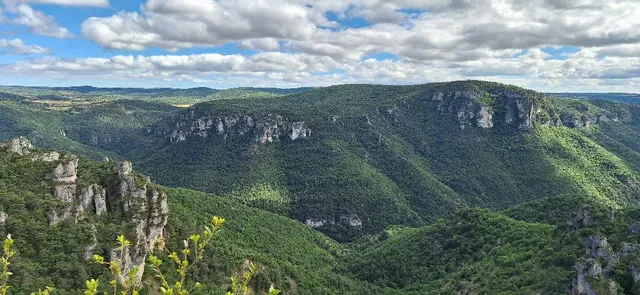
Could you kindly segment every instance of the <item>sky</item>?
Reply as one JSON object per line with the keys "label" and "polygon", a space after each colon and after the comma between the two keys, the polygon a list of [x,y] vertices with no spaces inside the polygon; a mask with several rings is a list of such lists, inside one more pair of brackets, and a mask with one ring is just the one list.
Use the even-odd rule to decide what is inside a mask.
{"label": "sky", "polygon": [[321,86],[356,83],[393,84],[416,84],[467,79],[496,81],[549,92],[640,92],[640,0],[289,0],[0,0],[0,85],[136,87],[209,87],[213,88]]}

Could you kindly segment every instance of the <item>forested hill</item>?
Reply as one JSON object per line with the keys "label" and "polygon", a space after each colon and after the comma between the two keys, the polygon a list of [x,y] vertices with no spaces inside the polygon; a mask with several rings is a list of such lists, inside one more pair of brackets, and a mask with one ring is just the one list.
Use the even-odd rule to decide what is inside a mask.
{"label": "forested hill", "polygon": [[127,154],[138,159],[143,170],[155,176],[161,183],[212,192],[288,216],[310,225],[340,240],[349,240],[364,234],[376,232],[391,224],[422,225],[442,215],[470,206],[477,206],[498,209],[541,198],[570,193],[587,194],[617,205],[632,203],[640,197],[638,189],[640,154],[639,108],[614,102],[552,99],[541,93],[496,83],[467,81],[409,86],[344,85],[313,90],[273,100],[260,99],[215,101],[195,105],[148,128],[146,138],[157,139],[150,147]]}
{"label": "forested hill", "polygon": [[549,93],[550,96],[559,97],[578,99],[599,100],[607,100],[631,104],[636,104],[640,105],[640,94],[634,93]]}
{"label": "forested hill", "polygon": [[[85,262],[86,247],[98,242],[97,252],[107,253],[117,232],[127,233],[128,216],[119,205],[99,215],[95,199],[119,200],[118,187],[132,178],[131,187],[145,186],[150,195],[166,196],[168,213],[164,230],[172,238],[173,248],[214,214],[228,218],[228,225],[195,273],[215,295],[224,291],[228,278],[250,260],[261,267],[251,288],[263,290],[273,283],[287,294],[566,294],[632,294],[638,290],[639,216],[637,206],[640,195],[640,107],[610,101],[555,98],[531,90],[490,82],[468,81],[407,86],[344,85],[297,92],[218,99],[182,108],[163,103],[137,100],[43,101],[25,99],[18,94],[0,99],[0,139],[23,135],[40,147],[58,149],[60,154],[36,149],[22,139],[0,146],[0,231],[14,234],[18,251],[15,264],[14,290],[27,291],[53,284],[60,294],[75,294],[89,276],[100,276],[102,268]],[[63,171],[77,171],[75,180],[66,175],[46,179],[60,164]],[[122,159],[133,160],[135,168],[164,186],[156,185],[130,169]],[[64,199],[92,195],[93,207],[85,199],[65,205]],[[82,157],[102,160],[105,155],[112,160],[93,162]]]}
{"label": "forested hill", "polygon": [[409,86],[351,85],[320,88],[278,97],[264,96],[209,101],[184,109],[138,101],[118,101],[63,110],[48,110],[23,102],[7,102],[0,104],[6,125],[5,136],[28,135],[44,146],[72,147],[74,152],[100,159],[101,154],[135,160],[140,169],[162,184],[210,192],[301,221],[341,241],[351,240],[396,224],[415,226],[424,225],[446,214],[471,206],[500,209],[536,199],[570,193],[590,195],[620,207],[637,200],[640,165],[640,107],[601,100],[593,101],[553,98],[537,92],[503,84],[477,81],[462,81]]}

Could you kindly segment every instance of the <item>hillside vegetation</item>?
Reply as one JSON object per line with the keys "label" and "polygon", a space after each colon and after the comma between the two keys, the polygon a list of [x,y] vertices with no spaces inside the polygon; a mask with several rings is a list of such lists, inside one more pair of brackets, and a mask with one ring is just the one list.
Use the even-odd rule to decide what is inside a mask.
{"label": "hillside vegetation", "polygon": [[565,194],[585,194],[619,206],[632,203],[639,198],[640,150],[640,108],[613,102],[547,98],[544,94],[504,84],[474,81],[407,86],[345,85],[303,91],[273,92],[284,96],[277,99],[243,97],[205,102],[183,110],[164,105],[139,101],[120,101],[56,112],[20,102],[3,102],[2,106],[22,115],[5,118],[4,138],[28,134],[38,145],[65,149],[97,159],[102,155],[135,160],[139,168],[162,184],[209,192],[252,206],[268,210],[306,223],[341,241],[349,241],[396,224],[415,226],[425,225],[446,214],[472,206],[500,209],[541,198]]}
{"label": "hillside vegetation", "polygon": [[[38,147],[58,149],[63,155],[29,148],[30,153],[16,152],[15,143],[0,147],[0,234],[12,233],[17,250],[11,281],[13,294],[23,294],[48,285],[56,288],[55,294],[78,294],[88,277],[106,279],[103,268],[85,260],[89,246],[98,245],[92,250],[107,257],[118,233],[140,238],[136,225],[156,226],[143,234],[163,233],[172,249],[179,249],[183,240],[217,214],[228,220],[192,278],[205,283],[204,294],[222,294],[229,285],[228,278],[252,261],[259,269],[251,288],[265,291],[272,283],[286,294],[567,294],[637,294],[640,277],[640,208],[640,107],[608,101],[549,98],[542,93],[497,83],[468,81],[408,86],[348,85],[301,90],[237,89],[238,96],[198,103],[186,109],[142,98],[137,100],[82,98],[92,103],[72,103],[67,107],[50,107],[24,98],[42,89],[27,89],[4,96],[0,102],[0,140],[22,135],[30,138]],[[108,214],[99,215],[97,209],[77,215],[79,205],[64,200],[83,197],[89,188],[106,198]],[[57,181],[47,177],[60,164],[63,168],[77,160],[68,153],[78,154],[77,179]],[[165,212],[144,211],[142,220],[127,204],[138,194],[148,203],[133,208]],[[143,172],[162,185],[151,183],[121,159],[132,159],[135,170]],[[77,88],[74,93],[96,94],[96,88]],[[145,96],[133,90],[109,90],[135,96]],[[137,243],[140,255],[151,251]],[[168,90],[147,90],[149,96]],[[167,209],[157,202],[166,198]],[[256,91],[274,94],[252,96]]]}

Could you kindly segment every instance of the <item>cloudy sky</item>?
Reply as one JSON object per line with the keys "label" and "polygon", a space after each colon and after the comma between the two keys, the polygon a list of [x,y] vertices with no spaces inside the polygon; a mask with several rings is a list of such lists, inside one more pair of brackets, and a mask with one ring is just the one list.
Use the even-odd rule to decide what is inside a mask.
{"label": "cloudy sky", "polygon": [[544,91],[640,92],[640,0],[289,0],[0,0],[0,84],[68,86],[75,85],[144,87],[206,87],[221,88],[244,86],[296,87],[353,83],[410,84],[467,79],[479,79],[505,82]]}

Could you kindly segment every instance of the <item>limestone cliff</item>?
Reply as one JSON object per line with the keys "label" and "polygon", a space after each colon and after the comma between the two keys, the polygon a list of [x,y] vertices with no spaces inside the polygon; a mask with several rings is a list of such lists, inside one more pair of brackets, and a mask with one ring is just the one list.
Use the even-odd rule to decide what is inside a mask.
{"label": "limestone cliff", "polygon": [[[500,120],[508,125],[512,125],[521,129],[530,129],[536,118],[537,107],[535,97],[523,91],[502,90],[489,92],[472,91],[462,90],[444,92],[438,91],[430,94],[431,100],[436,103],[436,110],[442,113],[449,113],[454,115],[460,124],[460,128],[470,127],[477,127],[486,129],[494,127],[496,120]],[[504,114],[504,117],[499,118],[495,118],[496,114]]]}
{"label": "limestone cliff", "polygon": [[34,148],[34,147],[30,141],[25,137],[17,137],[9,140],[9,142],[5,143],[0,143],[0,148],[4,148],[10,151],[11,152],[16,153],[20,155],[28,155]]}
{"label": "limestone cliff", "polygon": [[[136,275],[139,283],[142,276],[147,255],[154,247],[157,241],[162,234],[168,218],[168,210],[167,197],[164,191],[153,186],[149,178],[135,173],[130,162],[126,161],[120,162],[114,170],[108,172],[114,177],[107,179],[99,179],[100,183],[91,183],[81,182],[79,172],[79,159],[74,155],[66,155],[61,157],[59,153],[51,152],[46,153],[36,150],[26,138],[19,138],[2,145],[13,153],[23,156],[27,155],[34,161],[51,162],[51,171],[42,177],[49,181],[51,185],[51,194],[58,204],[47,212],[47,218],[51,227],[59,226],[65,222],[91,222],[92,224],[105,221],[116,222],[123,226],[122,231],[132,243],[121,258],[123,262],[122,267],[124,275],[137,266],[141,271]],[[99,245],[94,232],[94,239],[85,248],[85,258],[90,259],[95,252],[110,246],[106,245]],[[6,222],[8,215],[0,211],[0,226]],[[120,254],[112,250],[108,252],[111,260]],[[110,215],[108,219],[99,218],[103,215]],[[91,214],[94,218],[88,218]]]}
{"label": "limestone cliff", "polygon": [[440,113],[453,115],[459,123],[461,129],[468,127],[476,127],[485,129],[492,128],[499,122],[524,130],[530,129],[536,123],[557,127],[564,126],[570,128],[586,128],[592,125],[612,121],[619,121],[618,115],[612,114],[607,114],[604,110],[599,113],[589,115],[561,110],[551,107],[548,98],[543,94],[526,90],[511,90],[502,89],[493,91],[439,91],[433,92],[428,95],[431,101],[435,103],[435,109]]}
{"label": "limestone cliff", "polygon": [[571,282],[570,295],[588,295],[603,294],[595,290],[593,283],[597,281],[602,285],[606,285],[605,294],[618,294],[621,287],[615,279],[616,270],[620,265],[624,265],[630,272],[633,285],[640,283],[640,268],[636,261],[636,257],[640,254],[640,244],[621,242],[617,252],[613,250],[606,237],[594,236],[590,236],[585,239],[585,257],[575,263],[576,275]]}
{"label": "limestone cliff", "polygon": [[277,114],[269,114],[257,116],[239,114],[231,115],[222,115],[199,113],[192,109],[174,118],[172,126],[161,127],[157,128],[148,128],[147,132],[166,137],[171,142],[178,142],[185,141],[193,137],[218,137],[224,139],[237,136],[249,136],[255,144],[264,144],[280,140],[286,138],[290,140],[296,140],[311,137],[311,130],[304,121],[294,121]]}

